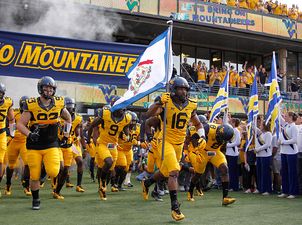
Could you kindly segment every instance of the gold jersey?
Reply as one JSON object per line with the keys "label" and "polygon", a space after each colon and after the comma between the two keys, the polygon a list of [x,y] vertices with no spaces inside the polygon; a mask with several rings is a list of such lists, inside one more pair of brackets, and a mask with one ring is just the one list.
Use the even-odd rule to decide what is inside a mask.
{"label": "gold jersey", "polygon": [[40,136],[38,141],[34,143],[29,139],[27,139],[27,149],[31,149],[40,150],[55,147],[59,147],[58,138],[58,127],[61,113],[64,108],[64,98],[55,96],[51,99],[51,103],[47,107],[42,104],[40,97],[36,98],[31,98],[26,100],[26,104],[23,111],[27,111],[31,113],[31,116],[29,124],[29,128],[31,132],[38,132]]}
{"label": "gold jersey", "polygon": [[207,134],[206,132],[206,141],[207,139],[205,150],[208,151],[219,151],[223,144],[217,142],[216,137],[216,132],[218,128],[219,125],[218,124],[210,123],[207,125],[209,126],[209,130]]}
{"label": "gold jersey", "polygon": [[172,144],[180,144],[184,143],[186,135],[187,127],[190,120],[193,112],[197,109],[197,102],[190,99],[182,106],[178,106],[172,101],[171,97],[170,99],[166,105],[167,112],[166,129],[166,141]]}
{"label": "gold jersey", "polygon": [[[63,146],[63,148],[67,148],[72,146],[73,143],[77,140],[76,133],[75,131],[79,124],[81,124],[83,119],[82,120],[82,116],[76,113],[72,116],[72,126],[70,132],[70,134],[68,138],[67,145],[65,146]],[[59,134],[59,138],[61,141],[64,136],[62,127],[63,128],[64,126],[64,120],[61,120],[60,122],[61,128]]]}
{"label": "gold jersey", "polygon": [[132,117],[130,113],[126,112],[122,118],[117,120],[112,119],[112,114],[110,110],[111,109],[104,108],[102,112],[103,112],[102,117],[102,123],[98,126],[99,130],[99,136],[97,140],[97,143],[103,143],[107,144],[110,143],[117,144],[118,142],[118,138],[121,131],[123,131],[124,127],[130,124]]}
{"label": "gold jersey", "polygon": [[235,7],[236,5],[236,1],[234,0],[227,0],[227,5],[230,6]]}
{"label": "gold jersey", "polygon": [[[19,142],[25,142],[26,140],[26,136],[23,134],[18,130],[16,130],[15,133],[14,140],[18,141]],[[14,113],[15,123],[17,124],[21,116],[21,112],[20,109],[14,109]]]}
{"label": "gold jersey", "polygon": [[4,98],[1,105],[0,106],[0,129],[5,129],[6,127],[6,120],[9,109],[13,106],[13,102],[11,98],[9,97],[4,97]]}
{"label": "gold jersey", "polygon": [[130,137],[129,141],[126,141],[119,137],[118,142],[118,150],[123,151],[130,151],[134,142],[138,143],[140,132],[140,124],[136,124],[136,126],[132,129],[130,129],[130,134],[129,132]]}

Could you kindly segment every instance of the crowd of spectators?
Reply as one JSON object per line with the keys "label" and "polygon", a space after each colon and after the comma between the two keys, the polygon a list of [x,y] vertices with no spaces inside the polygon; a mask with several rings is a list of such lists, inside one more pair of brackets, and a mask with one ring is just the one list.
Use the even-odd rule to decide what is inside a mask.
{"label": "crowd of spectators", "polygon": [[[243,64],[241,72],[238,72],[229,62],[229,66],[224,66],[221,68],[216,67],[212,65],[211,68],[207,68],[206,64],[202,61],[198,61],[198,63],[192,63],[192,65],[188,64],[187,59],[188,58],[184,58],[184,61],[181,65],[181,71],[180,75],[188,80],[188,82],[200,84],[201,87],[210,87],[210,92],[217,92],[225,77],[229,70],[229,81],[230,93],[234,95],[243,95],[245,96],[249,94],[249,90],[255,78],[257,79],[258,89],[262,94],[268,92],[268,88],[265,88],[270,72],[270,70],[261,65],[257,67],[253,65],[248,65],[247,61]],[[283,89],[285,94],[289,95],[288,98],[293,99],[298,99],[301,86],[301,81],[299,77],[288,77],[287,80],[289,85]],[[277,69],[277,77],[280,88],[282,85],[282,80],[286,75],[281,72],[279,66]],[[174,76],[177,75],[177,71],[174,67],[173,72]]]}
{"label": "crowd of spectators", "polygon": [[242,68],[243,70],[242,72],[238,72],[233,66],[224,66],[221,68],[214,67],[213,65],[208,69],[203,61],[198,61],[197,65],[194,63],[191,65],[188,64],[186,58],[184,58],[184,62],[182,64],[181,76],[185,78],[190,82],[194,82],[203,84],[207,84],[211,87],[216,86],[220,86],[224,79],[229,68],[229,83],[230,87],[248,88],[252,85],[256,72],[256,78],[259,84],[264,85],[267,79],[268,75],[265,68],[261,65],[256,69],[254,65],[247,66],[248,62],[246,61]]}
{"label": "crowd of spectators", "polygon": [[287,4],[281,2],[270,0],[266,1],[262,0],[204,0],[204,2],[211,2],[213,3],[227,5],[232,7],[236,7],[240,8],[253,10],[258,12],[263,13],[273,14],[279,16],[287,17],[291,19],[296,20],[302,21],[302,11],[299,11],[299,6],[294,4],[290,7],[289,8]]}

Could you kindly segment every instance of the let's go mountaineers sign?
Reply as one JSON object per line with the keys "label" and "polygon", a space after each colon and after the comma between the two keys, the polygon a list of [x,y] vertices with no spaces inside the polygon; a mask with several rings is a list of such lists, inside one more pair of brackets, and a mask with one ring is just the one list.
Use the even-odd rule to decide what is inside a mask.
{"label": "let's go mountaineers sign", "polygon": [[0,31],[0,75],[7,76],[11,76],[35,78],[39,78],[43,76],[51,76],[58,80],[72,81],[90,83],[117,84],[128,84],[129,80],[125,76],[126,73],[136,60],[139,55],[145,50],[145,46],[116,43],[97,42],[42,36]]}

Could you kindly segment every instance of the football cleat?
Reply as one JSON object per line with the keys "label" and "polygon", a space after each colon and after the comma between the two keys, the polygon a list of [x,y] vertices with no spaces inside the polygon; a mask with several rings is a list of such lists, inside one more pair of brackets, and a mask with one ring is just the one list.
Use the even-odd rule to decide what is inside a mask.
{"label": "football cleat", "polygon": [[12,195],[11,186],[6,185],[5,192],[4,190],[4,195],[8,196]]}
{"label": "football cleat", "polygon": [[184,214],[181,213],[179,208],[174,208],[176,209],[172,209],[171,214],[172,218],[176,221],[179,221],[184,219],[185,218]]}
{"label": "football cleat", "polygon": [[45,184],[45,182],[40,182],[40,188],[43,188]]}
{"label": "football cleat", "polygon": [[121,191],[126,191],[126,189],[121,186],[118,186],[118,190]]}
{"label": "football cleat", "polygon": [[73,188],[74,186],[74,184],[70,183],[66,183],[66,188]]}
{"label": "football cleat", "polygon": [[30,189],[28,188],[24,188],[24,190],[23,190],[26,196],[31,196],[32,194]]}
{"label": "football cleat", "polygon": [[235,202],[237,200],[234,198],[228,197],[224,197],[226,198],[223,198],[222,203],[223,206],[226,206],[231,204]]}
{"label": "football cleat", "polygon": [[85,192],[85,189],[82,188],[82,186],[76,186],[76,192]]}
{"label": "football cleat", "polygon": [[64,197],[62,195],[55,192],[53,192],[53,198],[56,199],[60,200],[64,200]]}
{"label": "football cleat", "polygon": [[148,200],[149,188],[145,186],[145,182],[146,181],[142,180],[142,184],[143,194],[143,198],[144,200]]}
{"label": "football cleat", "polygon": [[130,181],[127,185],[129,189],[130,188],[134,186],[133,185]]}
{"label": "football cleat", "polygon": [[198,189],[196,191],[196,195],[201,197],[205,195],[204,194],[202,190]]}
{"label": "football cleat", "polygon": [[156,201],[164,202],[163,201],[163,200],[159,194],[157,192],[153,191],[152,190],[151,195],[154,199]]}
{"label": "football cleat", "polygon": [[40,199],[33,199],[32,204],[32,209],[35,210],[40,210]]}
{"label": "football cleat", "polygon": [[119,192],[119,190],[116,186],[112,186],[111,188],[111,192]]}
{"label": "football cleat", "polygon": [[188,192],[187,195],[187,200],[192,202],[196,201],[195,200],[192,193]]}
{"label": "football cleat", "polygon": [[106,187],[100,187],[98,192],[99,194],[100,199],[104,201],[106,201],[107,200],[106,195]]}

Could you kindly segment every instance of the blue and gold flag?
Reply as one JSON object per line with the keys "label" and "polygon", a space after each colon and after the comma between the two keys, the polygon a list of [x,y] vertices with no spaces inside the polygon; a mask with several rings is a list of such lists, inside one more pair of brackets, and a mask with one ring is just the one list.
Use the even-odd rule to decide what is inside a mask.
{"label": "blue and gold flag", "polygon": [[220,114],[221,111],[227,108],[228,108],[228,102],[229,84],[229,73],[228,71],[221,86],[219,90],[215,101],[211,111],[210,118],[209,122],[212,123],[216,117]]}
{"label": "blue and gold flag", "polygon": [[253,124],[256,124],[257,118],[257,116],[259,112],[258,93],[257,82],[256,77],[255,77],[252,85],[248,107],[248,115],[247,134],[247,138],[246,151],[252,142],[253,136]]}
{"label": "blue and gold flag", "polygon": [[275,52],[273,52],[272,64],[271,69],[271,73],[268,82],[269,87],[270,85],[269,94],[269,101],[268,110],[266,115],[266,119],[265,121],[267,125],[270,120],[271,120],[271,131],[272,133],[275,128],[276,130],[277,139],[279,139],[280,130],[279,117],[280,110],[279,107],[282,100],[280,93],[279,86],[277,80],[277,68],[276,63]]}

